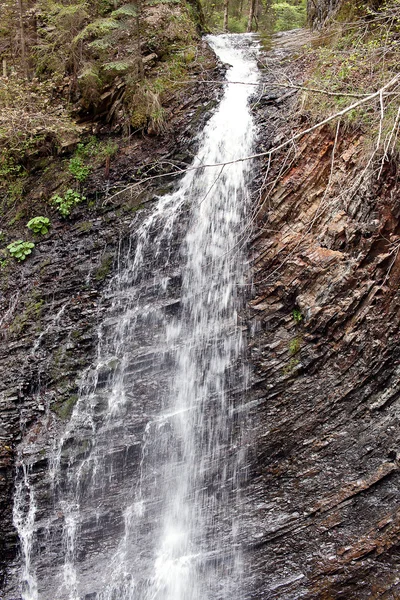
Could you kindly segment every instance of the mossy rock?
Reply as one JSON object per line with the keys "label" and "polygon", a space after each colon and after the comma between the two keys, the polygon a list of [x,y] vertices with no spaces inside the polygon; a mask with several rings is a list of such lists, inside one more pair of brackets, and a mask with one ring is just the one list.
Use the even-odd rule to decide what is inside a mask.
{"label": "mossy rock", "polygon": [[60,419],[64,420],[68,420],[71,416],[74,408],[79,398],[77,394],[73,394],[69,396],[64,400],[59,400],[52,404],[51,409]]}

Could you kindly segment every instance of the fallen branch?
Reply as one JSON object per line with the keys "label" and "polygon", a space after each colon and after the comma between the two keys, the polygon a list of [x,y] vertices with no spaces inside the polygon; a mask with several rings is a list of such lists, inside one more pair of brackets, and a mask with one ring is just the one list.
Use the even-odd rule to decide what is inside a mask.
{"label": "fallen branch", "polygon": [[366,97],[361,99],[338,112],[330,116],[310,127],[299,132],[287,140],[265,152],[258,153],[229,161],[188,167],[188,168],[147,177],[140,180],[112,195],[107,199],[109,201],[121,194],[131,191],[136,187],[142,184],[155,179],[166,177],[171,177],[193,171],[197,171],[203,169],[220,167],[260,158],[269,157],[308,134],[342,117],[351,111],[379,97],[381,105],[384,93],[400,81],[400,74],[398,74],[376,92]]}
{"label": "fallen branch", "polygon": [[[368,97],[372,93],[351,93],[339,91],[335,92],[322,89],[302,86],[288,83],[274,82],[268,82],[269,87],[278,87],[288,89],[293,89],[301,91],[316,93],[332,96],[359,98],[363,98]],[[204,83],[220,85],[226,85],[230,84],[252,86],[258,87],[263,84],[259,82],[257,83],[236,81],[220,80],[192,80],[180,81],[168,80],[174,83]]]}

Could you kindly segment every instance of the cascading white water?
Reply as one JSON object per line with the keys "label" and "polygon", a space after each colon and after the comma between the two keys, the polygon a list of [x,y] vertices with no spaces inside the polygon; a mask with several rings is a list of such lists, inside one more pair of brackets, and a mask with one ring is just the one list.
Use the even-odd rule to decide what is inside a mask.
{"label": "cascading white water", "polygon": [[[161,198],[132,235],[131,245],[109,290],[113,306],[99,329],[98,362],[85,378],[73,415],[52,457],[48,476],[54,513],[38,518],[35,493],[26,467],[19,476],[15,523],[23,544],[22,600],[223,600],[244,598],[241,591],[240,514],[238,503],[241,471],[240,425],[237,408],[245,391],[247,375],[243,353],[242,331],[237,314],[241,306],[246,269],[241,234],[244,228],[248,201],[246,187],[251,164],[244,160],[229,165],[187,171],[176,192]],[[227,84],[221,103],[203,132],[194,166],[225,163],[251,154],[255,129],[248,104],[253,85]],[[227,35],[207,38],[220,60],[228,64],[227,81],[255,84],[258,78],[253,36]],[[50,562],[46,570],[46,551]],[[22,506],[26,496],[29,506]]]}

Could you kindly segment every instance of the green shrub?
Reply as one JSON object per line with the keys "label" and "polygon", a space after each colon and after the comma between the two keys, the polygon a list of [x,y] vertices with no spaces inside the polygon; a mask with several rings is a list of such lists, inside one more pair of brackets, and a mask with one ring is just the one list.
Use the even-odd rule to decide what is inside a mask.
{"label": "green shrub", "polygon": [[32,250],[36,245],[32,242],[27,242],[22,240],[18,240],[8,244],[7,248],[10,254],[14,258],[19,261],[23,261],[30,253],[31,255]]}
{"label": "green shrub", "polygon": [[79,157],[75,155],[69,162],[68,169],[69,171],[77,181],[81,182],[85,181],[91,170],[90,166],[85,165]]}
{"label": "green shrub", "polygon": [[65,217],[69,216],[74,206],[86,199],[83,195],[71,189],[68,189],[63,198],[57,194],[51,198],[51,202],[57,209],[61,216]]}
{"label": "green shrub", "polygon": [[276,32],[290,30],[304,26],[306,21],[306,17],[305,2],[298,6],[294,6],[285,1],[272,4],[272,9],[275,23],[274,28]]}
{"label": "green shrub", "polygon": [[298,309],[293,309],[292,313],[293,319],[294,320],[296,324],[298,324],[303,320],[303,316],[300,310]]}
{"label": "green shrub", "polygon": [[47,217],[39,216],[31,219],[27,224],[27,228],[30,229],[34,233],[38,235],[44,235],[48,233],[50,226],[50,221]]}

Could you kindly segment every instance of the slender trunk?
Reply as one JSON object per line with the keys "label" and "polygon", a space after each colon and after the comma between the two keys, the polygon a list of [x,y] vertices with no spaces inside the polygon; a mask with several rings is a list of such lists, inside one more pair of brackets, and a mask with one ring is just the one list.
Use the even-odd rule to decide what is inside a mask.
{"label": "slender trunk", "polygon": [[224,32],[227,32],[228,30],[228,25],[229,7],[229,0],[224,0],[224,13],[223,28]]}
{"label": "slender trunk", "polygon": [[251,32],[252,31],[252,27],[254,16],[256,4],[256,0],[250,0],[249,13],[248,23],[247,32]]}
{"label": "slender trunk", "polygon": [[140,22],[141,2],[137,0],[136,5],[137,14],[135,19],[136,25],[137,50],[137,67],[138,77],[141,82],[144,78],[144,72],[141,48]]}
{"label": "slender trunk", "polygon": [[4,57],[3,56],[2,63],[2,67],[3,77],[6,78],[7,76],[7,59]]}
{"label": "slender trunk", "polygon": [[22,0],[17,0],[19,17],[20,48],[21,60],[24,74],[27,79],[29,74],[28,72],[28,68],[26,54],[26,47],[25,34],[23,20],[23,9]]}

